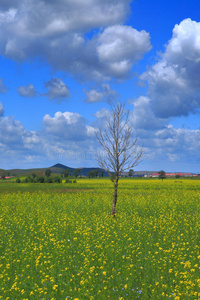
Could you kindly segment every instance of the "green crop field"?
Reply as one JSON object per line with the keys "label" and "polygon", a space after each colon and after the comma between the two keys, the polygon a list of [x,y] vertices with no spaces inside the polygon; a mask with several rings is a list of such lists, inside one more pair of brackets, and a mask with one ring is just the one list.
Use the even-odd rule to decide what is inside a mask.
{"label": "green crop field", "polygon": [[76,184],[59,184],[1,183],[0,188],[0,299],[7,300],[43,299],[50,300],[77,299],[81,300],[88,299],[134,299],[176,299],[200,299],[200,180],[149,180],[121,179],[119,183],[117,213],[115,218],[110,217],[113,191],[113,183],[108,179],[78,179]]}

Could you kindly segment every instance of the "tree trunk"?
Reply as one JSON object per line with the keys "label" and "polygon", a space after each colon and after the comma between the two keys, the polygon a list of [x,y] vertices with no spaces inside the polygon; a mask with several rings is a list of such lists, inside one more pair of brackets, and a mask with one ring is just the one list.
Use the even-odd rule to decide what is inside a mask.
{"label": "tree trunk", "polygon": [[112,202],[111,216],[112,215],[114,215],[115,217],[116,211],[117,196],[118,182],[119,178],[117,175],[114,187],[113,204]]}

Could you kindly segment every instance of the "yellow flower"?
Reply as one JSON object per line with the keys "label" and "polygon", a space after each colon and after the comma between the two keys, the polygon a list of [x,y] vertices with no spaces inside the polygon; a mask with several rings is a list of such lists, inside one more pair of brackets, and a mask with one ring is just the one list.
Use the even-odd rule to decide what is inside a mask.
{"label": "yellow flower", "polygon": [[173,271],[173,269],[169,269],[169,273],[172,273]]}
{"label": "yellow flower", "polygon": [[186,267],[190,268],[191,266],[191,265],[190,261],[186,261],[184,267],[184,268],[188,268]]}
{"label": "yellow flower", "polygon": [[53,290],[56,290],[58,286],[58,285],[55,284],[53,287]]}

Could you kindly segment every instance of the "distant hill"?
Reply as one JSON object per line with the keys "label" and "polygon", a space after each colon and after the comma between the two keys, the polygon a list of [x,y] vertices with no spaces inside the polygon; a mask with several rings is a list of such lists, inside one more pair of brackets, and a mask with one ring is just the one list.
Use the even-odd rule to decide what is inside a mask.
{"label": "distant hill", "polygon": [[50,170],[51,168],[52,173],[57,173],[61,174],[63,170],[68,169],[69,169],[72,174],[74,170],[74,168],[69,167],[59,163],[58,163],[54,165],[49,168]]}
{"label": "distant hill", "polygon": [[[76,168],[72,168],[59,163],[56,164],[51,167],[50,168],[52,172],[61,173],[65,169],[69,169],[73,174],[73,172]],[[95,170],[99,170],[100,173],[104,172],[104,177],[108,176],[108,174],[102,169],[97,167],[87,168],[83,167],[85,168],[79,167],[81,168],[77,168],[80,169],[81,171],[81,175],[83,176],[87,176],[89,171]]]}
{"label": "distant hill", "polygon": [[49,168],[54,168],[67,169],[74,169],[72,168],[71,168],[59,163],[56,164]]}
{"label": "distant hill", "polygon": [[[12,169],[6,170],[0,169],[0,176],[1,174],[1,173],[8,172],[11,174],[9,175],[16,175],[14,176],[23,175],[28,176],[34,173],[37,175],[44,175],[46,170],[49,169],[50,169],[52,173],[54,173],[61,174],[63,170],[68,169],[69,169],[72,175],[73,171],[77,168],[72,168],[59,163],[56,164],[50,167],[43,168],[25,169]],[[104,172],[104,177],[107,177],[108,175],[107,173],[100,168],[96,167],[90,168],[82,168],[80,167],[82,177],[83,176],[87,176],[89,171],[94,170],[99,170],[100,173]]]}

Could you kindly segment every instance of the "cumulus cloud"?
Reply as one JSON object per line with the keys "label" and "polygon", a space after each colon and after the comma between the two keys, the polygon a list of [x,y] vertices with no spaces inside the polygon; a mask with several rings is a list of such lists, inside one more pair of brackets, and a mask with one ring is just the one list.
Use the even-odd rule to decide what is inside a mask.
{"label": "cumulus cloud", "polygon": [[83,90],[86,95],[86,97],[85,102],[89,103],[93,103],[98,102],[104,100],[108,102],[111,102],[117,99],[119,95],[117,93],[115,90],[112,90],[109,84],[103,84],[100,88],[99,86],[99,90],[95,89],[89,90],[91,91]]}
{"label": "cumulus cloud", "polygon": [[194,130],[175,128],[171,125],[167,125],[164,129],[156,131],[154,142],[155,140],[155,146],[160,147],[161,144],[162,146],[162,150],[166,151],[166,154],[169,155],[176,154],[179,159],[184,156],[185,156],[183,161],[189,160],[193,160],[198,159],[198,153],[200,149],[200,130]]}
{"label": "cumulus cloud", "polygon": [[[129,4],[130,0],[117,0],[113,1],[101,0],[91,0],[85,1],[73,0],[63,0],[53,1],[43,0],[33,1],[35,0],[25,1],[3,0],[0,4],[0,9],[6,10],[8,11],[13,8],[16,8],[16,15],[13,20],[13,24],[9,24],[11,29],[10,33],[16,33],[18,28],[23,27],[27,37],[31,32],[31,36],[36,36],[41,37],[52,36],[57,34],[61,35],[70,32],[87,32],[94,28],[102,27],[123,22],[129,11]],[[14,30],[14,25],[18,27]]]}
{"label": "cumulus cloud", "polygon": [[[39,0],[37,1],[31,0],[29,1],[9,1],[2,4],[2,11],[0,11],[0,54],[13,59],[19,61],[34,57],[40,57],[44,58],[57,70],[61,70],[71,72],[80,78],[98,80],[108,79],[113,76],[120,79],[128,76],[133,64],[141,58],[150,49],[149,34],[144,31],[139,32],[129,26],[118,25],[123,23],[129,11],[129,0],[115,0],[110,1],[104,0],[72,1],[67,0],[49,1]],[[87,34],[91,32],[94,28],[95,30],[88,39]],[[100,34],[100,28],[105,28]]]}
{"label": "cumulus cloud", "polygon": [[[88,161],[95,157],[95,137],[96,127],[87,124],[85,119],[78,113],[66,112],[56,112],[53,118],[49,115],[45,115],[43,119],[44,129],[41,136],[45,136],[45,147],[47,151],[48,157],[52,159],[58,159],[58,157],[67,160],[71,164],[77,164],[77,162],[83,163],[87,160]],[[93,163],[96,162],[94,159]]]}
{"label": "cumulus cloud", "polygon": [[0,149],[1,153],[2,167],[7,168],[5,169],[16,167],[14,166],[20,167],[27,162],[26,157],[30,156],[35,157],[35,161],[41,161],[41,158],[44,157],[44,139],[41,137],[39,132],[30,131],[26,131],[22,123],[13,117],[3,116],[3,107],[1,103],[0,106]]}
{"label": "cumulus cloud", "polygon": [[23,136],[22,137],[24,145],[25,148],[30,149],[31,149],[36,146],[40,145],[41,148],[41,138],[37,132],[33,131],[28,131],[30,132],[25,132],[27,133]]}
{"label": "cumulus cloud", "polygon": [[102,110],[96,112],[95,115],[98,119],[101,118],[109,117],[110,113],[110,111],[108,109],[104,108],[100,109]]}
{"label": "cumulus cloud", "polygon": [[91,91],[84,90],[84,92],[86,95],[86,97],[85,102],[89,103],[93,103],[101,101],[103,98],[103,93],[98,91],[94,89],[90,90]]}
{"label": "cumulus cloud", "polygon": [[163,169],[167,171],[191,171],[192,164],[196,165],[193,169],[197,172],[200,165],[199,153],[200,149],[200,130],[179,129],[175,128],[171,125],[167,125],[160,129],[153,131],[143,131],[137,130],[137,133],[140,132],[140,141],[145,150],[146,156],[148,159],[147,164],[151,164],[151,171],[156,164],[158,170]]}
{"label": "cumulus cloud", "polygon": [[137,61],[141,59],[145,53],[151,49],[150,40],[149,34],[145,30],[139,31],[129,26],[115,25],[107,28],[104,31],[99,37],[98,41],[97,50],[99,60],[104,66],[106,70],[105,71],[108,76],[120,77],[124,77],[128,74],[131,69],[133,64]]}
{"label": "cumulus cloud", "polygon": [[94,147],[95,141],[95,135],[96,129],[94,126],[87,124],[86,120],[78,113],[66,112],[56,112],[54,116],[45,115],[43,119],[43,127],[37,131],[27,131],[21,122],[17,120],[13,117],[3,116],[4,109],[2,104],[0,102],[0,146],[2,163],[2,167],[8,168],[19,167],[29,167],[31,163],[41,163],[42,160],[47,166],[51,163],[53,159],[65,159],[70,164],[82,163],[86,158],[89,162],[95,155]]}
{"label": "cumulus cloud", "polygon": [[111,111],[108,109],[104,107],[97,112],[93,115],[97,118],[93,121],[92,126],[98,129],[99,128],[103,128],[105,127],[107,123],[107,118],[108,120],[111,114]]}
{"label": "cumulus cloud", "polygon": [[0,143],[1,157],[7,169],[9,165],[12,168],[17,165],[18,167],[25,166],[29,166],[29,164],[44,161],[48,165],[52,159],[60,159],[61,157],[71,163],[70,164],[84,161],[84,159],[91,159],[91,153],[94,154],[93,146],[94,144],[94,137],[96,129],[92,126],[87,124],[84,118],[79,113],[63,112],[57,112],[53,118],[46,114],[43,119],[43,130],[35,131],[27,131],[22,124],[13,117],[2,116],[0,119]]}
{"label": "cumulus cloud", "polygon": [[40,152],[42,149],[42,141],[37,132],[31,131],[26,131],[24,127],[21,123],[21,122],[16,120],[12,117],[5,116],[0,118],[0,141],[1,147],[3,147],[5,151],[5,156],[7,151],[9,154],[10,152],[14,153],[15,152],[17,156],[17,153],[21,154],[26,153],[26,149],[32,149],[33,152],[38,152],[38,145],[40,145]]}
{"label": "cumulus cloud", "polygon": [[185,19],[178,25],[174,26],[172,39],[167,44],[165,52],[161,56],[159,61],[142,75],[141,79],[146,80],[149,85],[148,91],[149,95],[152,100],[152,106],[157,117],[169,117],[187,115],[190,113],[194,113],[200,108],[200,87],[199,83],[200,79],[200,22],[196,22],[189,19]]}
{"label": "cumulus cloud", "polygon": [[86,139],[88,136],[88,132],[90,136],[91,134],[92,129],[88,127],[85,120],[81,115],[77,113],[67,112],[61,113],[63,112],[56,112],[53,118],[49,114],[45,115],[43,119],[43,123],[45,127],[45,131],[51,135],[59,139],[70,141],[72,141],[71,140],[79,142],[78,141]]}
{"label": "cumulus cloud", "polygon": [[19,145],[22,145],[22,137],[25,133],[25,130],[22,124],[18,121],[16,121],[13,117],[9,117],[5,116],[7,117],[1,117],[0,120],[0,142],[8,147],[13,147],[13,149],[17,149]]}
{"label": "cumulus cloud", "polygon": [[64,101],[68,98],[70,97],[70,93],[67,85],[59,78],[52,78],[52,79],[48,81],[45,83],[45,87],[48,88],[48,92],[44,94],[44,96],[48,96],[49,99],[52,100],[56,99],[58,101]]}
{"label": "cumulus cloud", "polygon": [[[53,117],[49,115],[45,115],[43,119],[43,130],[35,131],[26,131],[23,125],[12,117],[7,117],[1,116],[0,121],[0,144],[1,156],[3,160],[7,165],[11,164],[11,168],[15,164],[16,160],[22,164],[27,165],[36,161],[41,162],[41,160],[48,164],[53,160],[62,159],[63,163],[67,161],[69,165],[79,164],[79,167],[87,158],[87,163],[92,161],[93,167],[96,162],[95,155],[91,156],[89,154],[95,154],[95,149],[97,149],[97,143],[95,137],[95,133],[98,127],[93,124],[87,124],[86,120],[79,114],[66,111],[68,112],[57,112]],[[140,137],[140,143],[144,148],[151,162],[158,160],[162,162],[161,168],[167,169],[170,163],[180,163],[180,170],[185,171],[181,165],[186,161],[191,164],[194,163],[198,166],[200,165],[199,155],[200,147],[200,130],[180,129],[175,128],[171,125],[163,126],[155,126],[152,130],[148,130],[148,119],[147,122],[147,128],[134,128],[134,133]],[[98,121],[103,121],[105,117],[109,117],[109,109],[103,108],[95,114]],[[148,107],[149,99],[144,97],[135,101],[136,110],[140,111],[142,103],[147,106],[146,111]],[[136,123],[141,121],[135,120]]]}
{"label": "cumulus cloud", "polygon": [[151,104],[151,99],[147,97],[143,96],[142,96],[133,101],[134,109],[131,113],[130,116],[130,121],[135,129],[154,130],[162,128],[165,124],[166,124],[167,120],[159,118],[156,117],[152,109]]}
{"label": "cumulus cloud", "polygon": [[35,97],[36,95],[36,91],[33,85],[31,84],[29,84],[25,86],[19,86],[18,89],[19,94],[23,97]]}

